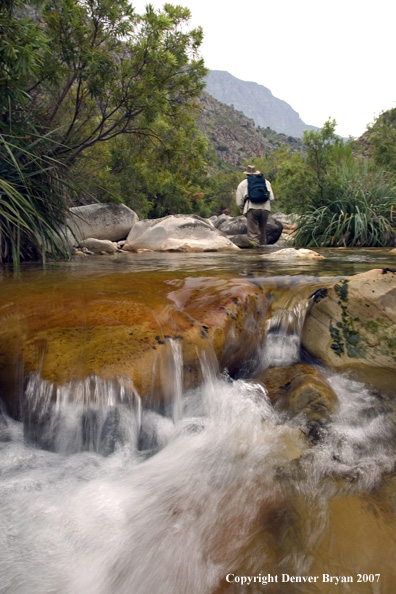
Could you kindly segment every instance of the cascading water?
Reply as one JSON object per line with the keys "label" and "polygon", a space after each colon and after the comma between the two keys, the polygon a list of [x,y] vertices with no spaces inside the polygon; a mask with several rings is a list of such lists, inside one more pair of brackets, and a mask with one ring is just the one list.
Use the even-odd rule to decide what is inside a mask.
{"label": "cascading water", "polygon": [[58,453],[70,454],[82,451],[90,451],[108,455],[121,445],[136,448],[141,425],[141,400],[129,379],[120,377],[110,381],[91,375],[84,381],[72,381],[63,386],[52,385],[49,381],[42,381],[38,373],[29,376],[25,392],[23,412],[25,438],[29,441]]}
{"label": "cascading water", "polygon": [[[323,527],[319,512],[323,514],[331,492],[319,487],[324,476],[347,477],[357,492],[373,488],[384,473],[391,471],[396,460],[389,441],[394,442],[395,428],[387,411],[376,410],[374,398],[362,385],[339,376],[329,377],[340,398],[340,408],[322,444],[308,451],[300,432],[301,423],[276,412],[268,401],[263,386],[245,381],[211,376],[207,371],[205,384],[183,395],[183,416],[176,424],[153,412],[142,415],[142,434],[151,434],[151,450],[118,446],[107,457],[92,451],[69,452],[75,445],[74,431],[68,434],[71,441],[58,452],[33,449],[24,443],[22,424],[4,418],[1,430],[1,525],[0,592],[10,594],[76,593],[99,594],[197,593],[215,592],[229,573],[248,575],[309,573],[310,548]],[[292,541],[298,518],[294,496],[301,493],[320,509],[309,533]],[[280,585],[274,592],[302,591]],[[132,421],[126,410],[121,410],[126,425]],[[288,544],[288,549],[282,549],[282,540]],[[272,547],[279,537],[278,549]]]}
{"label": "cascading water", "polygon": [[297,362],[300,358],[301,336],[304,321],[309,305],[309,301],[295,303],[290,309],[278,309],[271,318],[267,321],[262,354],[262,362],[266,367],[274,366],[287,365]]}
{"label": "cascading water", "polygon": [[[182,392],[183,362],[180,344],[170,341],[167,346],[168,358],[162,373],[168,375],[165,393],[170,401],[165,409],[141,407],[140,398],[130,380],[122,377],[110,382],[94,376],[59,387],[43,380],[36,373],[27,380],[22,421],[13,420],[0,410],[0,594],[211,594],[267,591],[271,594],[321,594],[334,591],[334,584],[294,582],[281,576],[347,575],[376,574],[378,557],[353,547],[346,559],[338,558],[337,528],[346,521],[365,527],[361,537],[378,539],[377,529],[371,522],[372,508],[379,524],[386,527],[395,512],[385,506],[384,477],[394,472],[396,429],[391,403],[346,376],[322,370],[339,399],[339,406],[318,443],[312,446],[306,438],[305,415],[292,416],[273,407],[262,384],[217,373],[202,356],[202,385]],[[308,304],[294,300],[288,308],[280,308],[268,323],[262,353],[263,367],[288,365],[299,360],[301,328]],[[362,594],[392,594],[393,559],[383,553],[396,543],[395,529],[381,531],[381,583],[338,584],[338,592]],[[256,579],[248,586],[240,585],[243,575]]]}

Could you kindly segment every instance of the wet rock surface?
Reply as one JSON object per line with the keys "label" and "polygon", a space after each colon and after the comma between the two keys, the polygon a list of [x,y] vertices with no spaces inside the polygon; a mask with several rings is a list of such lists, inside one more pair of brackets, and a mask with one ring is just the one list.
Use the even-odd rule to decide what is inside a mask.
{"label": "wet rock surface", "polygon": [[[215,365],[233,368],[239,356],[242,362],[251,356],[264,329],[265,318],[269,305],[264,293],[256,286],[246,280],[206,278],[170,280],[166,275],[161,279],[151,274],[141,275],[138,288],[132,275],[121,274],[97,279],[81,279],[60,284],[48,294],[44,286],[27,294],[22,294],[4,306],[9,323],[0,336],[0,388],[10,407],[17,405],[19,384],[28,373],[39,371],[42,378],[56,384],[62,384],[94,374],[102,378],[112,379],[120,375],[131,378],[140,396],[149,396],[155,400],[171,398],[174,381],[174,350],[179,348],[183,363],[183,386],[196,385],[201,379],[200,353],[206,352]],[[245,341],[247,336],[256,337],[247,348]]]}
{"label": "wet rock surface", "polygon": [[388,269],[376,269],[340,280],[333,285],[314,302],[307,316],[303,329],[302,344],[310,353],[332,367],[352,371],[358,379],[375,383],[392,392],[396,390],[396,273]]}
{"label": "wet rock surface", "polygon": [[288,411],[295,415],[303,412],[310,421],[317,421],[328,420],[335,411],[338,404],[338,397],[324,376],[313,366],[301,363],[297,363],[292,365],[269,368],[257,378],[267,389],[269,397],[276,407],[282,410]]}

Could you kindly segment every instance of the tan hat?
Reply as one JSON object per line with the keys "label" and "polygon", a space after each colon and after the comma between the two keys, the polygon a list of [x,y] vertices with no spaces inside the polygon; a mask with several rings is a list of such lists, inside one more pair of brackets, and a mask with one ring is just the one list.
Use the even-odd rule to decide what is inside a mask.
{"label": "tan hat", "polygon": [[255,169],[257,168],[253,165],[248,165],[247,170],[243,173],[247,175],[253,174],[257,174],[256,175],[260,173],[260,171]]}

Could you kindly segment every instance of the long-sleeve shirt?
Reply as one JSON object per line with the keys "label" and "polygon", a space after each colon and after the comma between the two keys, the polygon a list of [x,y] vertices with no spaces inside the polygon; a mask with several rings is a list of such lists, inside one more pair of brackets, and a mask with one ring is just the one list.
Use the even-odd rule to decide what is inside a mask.
{"label": "long-sleeve shirt", "polygon": [[246,178],[239,184],[236,193],[236,203],[239,208],[243,210],[243,214],[246,214],[249,209],[264,209],[270,211],[271,209],[271,203],[274,199],[274,194],[270,183],[266,178],[266,185],[268,190],[270,194],[270,200],[268,200],[264,203],[254,203],[245,198],[249,197],[248,196],[248,182]]}

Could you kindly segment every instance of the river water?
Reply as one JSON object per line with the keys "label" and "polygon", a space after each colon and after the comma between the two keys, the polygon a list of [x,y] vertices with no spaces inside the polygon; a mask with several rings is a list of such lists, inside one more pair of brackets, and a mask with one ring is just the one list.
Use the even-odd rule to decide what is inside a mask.
{"label": "river water", "polygon": [[[71,402],[68,396],[69,384],[59,388],[54,402],[52,387],[36,374],[29,376],[24,397],[28,415],[40,407],[39,436],[34,446],[27,438],[22,421],[8,417],[2,408],[0,420],[0,594],[208,594],[257,592],[314,594],[327,592],[393,594],[396,575],[396,480],[394,474],[396,458],[396,425],[392,398],[345,375],[321,368],[341,403],[317,443],[306,443],[306,419],[274,410],[263,387],[250,379],[232,379],[224,369],[219,371],[207,357],[201,356],[203,383],[183,392],[181,351],[175,342],[170,346],[173,365],[173,406],[165,412],[148,408],[126,378],[112,382],[93,375],[72,388],[79,395]],[[257,354],[269,366],[300,361],[299,334],[306,308],[294,298],[302,287],[315,288],[341,276],[394,265],[394,259],[381,250],[322,250],[328,259],[318,262],[293,263],[273,260],[269,248],[264,253],[218,254],[127,255],[118,259],[92,258],[89,262],[52,264],[46,271],[28,265],[17,278],[4,269],[1,292],[9,300],[14,292],[71,284],[78,287],[82,279],[134,274],[135,283],[148,272],[176,279],[198,276],[233,278],[246,277],[261,285],[284,284],[293,305],[280,320],[269,321],[268,334]],[[294,332],[282,332],[290,324]]]}

